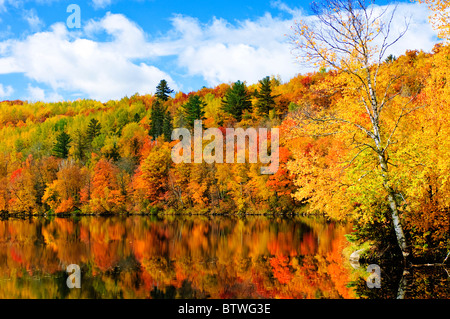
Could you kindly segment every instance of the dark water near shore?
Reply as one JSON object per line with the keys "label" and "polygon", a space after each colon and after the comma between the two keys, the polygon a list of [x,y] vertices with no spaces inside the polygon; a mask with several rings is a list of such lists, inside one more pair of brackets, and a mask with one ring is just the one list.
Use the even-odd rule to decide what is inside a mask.
{"label": "dark water near shore", "polygon": [[[163,219],[155,217],[132,216],[128,217],[103,217],[8,219],[0,221],[0,298],[30,298],[34,299],[75,298],[123,298],[130,299],[153,298],[291,298],[326,299],[381,298],[396,298],[401,282],[405,298],[450,298],[448,273],[445,269],[423,269],[411,272],[403,278],[382,270],[382,289],[369,289],[366,284],[364,266],[357,270],[352,268],[344,251],[348,244],[344,235],[351,232],[351,226],[326,222],[322,219],[298,217],[280,218],[257,216],[244,218],[220,217],[167,217]],[[65,270],[69,264],[79,265],[81,270],[81,289],[68,289],[66,282],[68,275]]]}

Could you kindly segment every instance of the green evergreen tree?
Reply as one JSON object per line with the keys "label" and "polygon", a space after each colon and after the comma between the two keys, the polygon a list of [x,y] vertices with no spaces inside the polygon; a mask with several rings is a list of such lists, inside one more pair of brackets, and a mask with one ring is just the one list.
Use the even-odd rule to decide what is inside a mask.
{"label": "green evergreen tree", "polygon": [[167,111],[164,115],[163,123],[162,132],[166,141],[171,141],[171,137],[173,129],[172,118],[170,111]]}
{"label": "green evergreen tree", "polygon": [[156,94],[155,94],[158,99],[162,101],[167,101],[169,98],[171,93],[175,92],[171,89],[169,87],[166,80],[162,79],[156,88]]}
{"label": "green evergreen tree", "polygon": [[222,109],[226,112],[230,114],[239,122],[242,120],[242,116],[245,111],[251,112],[252,108],[251,96],[250,95],[245,84],[240,81],[236,81],[232,86],[226,93],[224,98],[222,101]]}
{"label": "green evergreen tree", "polygon": [[73,142],[74,142],[74,157],[79,160],[83,161],[85,157],[85,152],[87,151],[88,147],[88,139],[86,135],[80,130],[76,130]]}
{"label": "green evergreen tree", "polygon": [[94,139],[94,138],[100,135],[101,127],[102,129],[101,125],[98,120],[92,118],[88,125],[87,134],[86,132],[87,141],[91,144]]}
{"label": "green evergreen tree", "polygon": [[70,144],[72,140],[71,137],[65,132],[61,132],[57,137],[56,143],[54,144],[53,151],[53,155],[59,158],[61,158],[65,159],[68,157]]}
{"label": "green evergreen tree", "polygon": [[392,63],[396,61],[397,59],[394,55],[390,54],[385,60],[386,63]]}
{"label": "green evergreen tree", "polygon": [[258,110],[261,115],[269,115],[269,112],[274,109],[274,108],[276,104],[274,100],[274,98],[278,96],[273,96],[272,93],[271,81],[269,76],[268,76],[263,79],[259,81],[260,85],[260,90],[256,94],[257,99],[256,106]]}
{"label": "green evergreen tree", "polygon": [[153,104],[151,112],[150,136],[155,140],[164,133],[163,131],[164,123],[166,116],[166,112],[162,103],[160,100],[156,100]]}
{"label": "green evergreen tree", "polygon": [[205,118],[204,117],[205,113],[204,108],[206,105],[203,101],[201,101],[200,97],[196,95],[191,95],[189,98],[188,102],[183,105],[184,112],[185,118],[187,125],[190,129],[194,127],[194,121],[199,120],[204,120]]}

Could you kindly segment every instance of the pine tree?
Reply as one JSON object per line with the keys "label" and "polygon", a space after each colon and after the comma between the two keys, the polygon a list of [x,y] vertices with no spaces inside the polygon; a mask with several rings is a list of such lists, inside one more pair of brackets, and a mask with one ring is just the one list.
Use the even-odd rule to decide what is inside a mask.
{"label": "pine tree", "polygon": [[162,103],[160,100],[156,100],[153,104],[151,112],[151,118],[150,133],[151,137],[155,140],[160,136],[163,134],[163,128],[165,115],[165,111]]}
{"label": "pine tree", "polygon": [[193,128],[194,126],[194,122],[197,120],[202,120],[206,119],[204,117],[205,113],[204,108],[206,104],[202,101],[201,100],[199,96],[195,95],[191,95],[187,103],[183,105],[184,112],[185,116],[185,119],[189,128]]}
{"label": "pine tree", "polygon": [[72,140],[71,138],[66,132],[62,132],[57,136],[57,140],[55,144],[54,143],[53,153],[56,157],[66,159],[68,156],[69,150],[69,146]]}
{"label": "pine tree", "polygon": [[79,161],[83,161],[85,156],[85,152],[88,148],[88,140],[86,135],[80,130],[76,130],[74,138],[74,150],[75,148],[74,156],[75,158],[81,160]]}
{"label": "pine tree", "polygon": [[171,141],[171,137],[173,129],[172,118],[170,111],[167,111],[164,115],[163,123],[162,132],[166,141]]}
{"label": "pine tree", "polygon": [[245,83],[240,81],[236,81],[233,85],[226,93],[224,98],[222,101],[222,109],[226,112],[230,114],[239,122],[241,121],[244,111],[250,111],[251,113],[252,108],[252,104],[250,95],[246,87]]}
{"label": "pine tree", "polygon": [[159,84],[156,88],[156,94],[155,94],[158,99],[162,101],[167,101],[169,98],[170,94],[174,92],[172,89],[170,89],[168,85],[166,80],[162,79]]}
{"label": "pine tree", "polygon": [[268,76],[263,79],[259,81],[260,85],[260,88],[259,92],[256,92],[256,96],[258,100],[257,99],[256,105],[261,115],[269,115],[269,112],[274,109],[274,108],[276,104],[274,100],[275,96],[272,95],[271,81],[269,76]]}
{"label": "pine tree", "polygon": [[91,119],[91,120],[89,123],[87,131],[87,141],[91,144],[94,139],[94,138],[100,135],[101,127],[101,125],[98,120],[95,119]]}

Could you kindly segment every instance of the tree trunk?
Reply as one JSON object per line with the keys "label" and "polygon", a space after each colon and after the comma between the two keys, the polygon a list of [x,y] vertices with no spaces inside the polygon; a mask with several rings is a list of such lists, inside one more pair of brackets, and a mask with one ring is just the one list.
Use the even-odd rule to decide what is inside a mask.
{"label": "tree trunk", "polygon": [[397,299],[405,299],[407,284],[407,280],[406,276],[409,274],[408,272],[404,270],[402,276],[402,277],[399,283],[399,286],[397,294]]}
{"label": "tree trunk", "polygon": [[378,155],[379,162],[382,172],[383,180],[383,185],[388,194],[387,200],[391,211],[391,216],[393,223],[395,233],[397,238],[397,242],[403,256],[405,264],[406,266],[406,260],[409,255],[407,244],[399,216],[398,205],[396,198],[396,193],[389,184],[388,162],[385,151],[381,142],[381,137],[379,123],[380,112],[374,88],[373,90],[370,74],[370,70],[369,72],[368,80],[368,84],[370,92],[372,113],[368,112],[371,119],[373,131],[373,139],[375,143]]}
{"label": "tree trunk", "polygon": [[398,204],[396,198],[396,193],[389,185],[388,169],[387,162],[384,155],[380,155],[379,158],[381,168],[382,168],[384,180],[384,187],[388,194],[387,200],[391,211],[391,216],[393,223],[394,229],[399,247],[402,253],[405,263],[407,258],[410,255],[408,249],[402,225],[401,224],[398,207]]}
{"label": "tree trunk", "polygon": [[406,240],[400,220],[398,209],[398,206],[395,199],[395,194],[392,190],[388,190],[389,194],[388,196],[388,200],[391,211],[391,215],[398,244],[402,252],[402,254],[405,260],[409,255],[408,249],[407,247]]}

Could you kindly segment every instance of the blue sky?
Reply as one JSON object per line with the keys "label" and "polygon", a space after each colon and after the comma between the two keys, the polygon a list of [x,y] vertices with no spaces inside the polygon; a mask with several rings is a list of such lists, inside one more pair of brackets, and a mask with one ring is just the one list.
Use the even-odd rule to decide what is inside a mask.
{"label": "blue sky", "polygon": [[[286,36],[295,21],[309,15],[310,1],[279,0],[175,1],[145,0],[94,0],[84,1],[68,0],[0,0],[0,100],[13,99],[53,101],[89,98],[100,100],[119,99],[127,95],[153,93],[160,79],[166,79],[174,90],[186,92],[197,90],[203,86],[211,87],[224,82],[229,83],[239,80],[255,83],[266,75],[279,75],[284,82],[297,74],[309,71],[298,64],[291,52]],[[411,16],[412,22],[408,35],[391,50],[396,55],[400,55],[407,49],[421,49],[429,51],[436,41],[436,35],[428,23],[428,11],[422,6],[404,0],[399,8],[399,16]],[[71,13],[66,10],[70,4],[79,4],[81,17],[81,29],[70,29],[65,22]],[[376,5],[385,5],[389,1],[376,1]]]}

